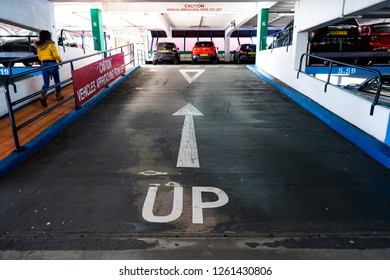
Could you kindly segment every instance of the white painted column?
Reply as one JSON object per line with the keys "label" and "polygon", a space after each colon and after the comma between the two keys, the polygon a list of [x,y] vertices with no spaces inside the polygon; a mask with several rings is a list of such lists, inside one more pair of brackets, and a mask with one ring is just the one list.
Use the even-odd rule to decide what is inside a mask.
{"label": "white painted column", "polygon": [[230,56],[230,39],[231,39],[230,35],[225,35],[225,47],[224,45],[225,51],[225,62],[229,62],[231,61]]}

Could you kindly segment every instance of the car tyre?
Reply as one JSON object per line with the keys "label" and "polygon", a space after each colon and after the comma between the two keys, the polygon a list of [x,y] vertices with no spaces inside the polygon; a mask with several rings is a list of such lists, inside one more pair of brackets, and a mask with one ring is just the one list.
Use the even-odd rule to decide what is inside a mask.
{"label": "car tyre", "polygon": [[30,67],[34,65],[34,62],[23,62],[23,65],[27,67]]}

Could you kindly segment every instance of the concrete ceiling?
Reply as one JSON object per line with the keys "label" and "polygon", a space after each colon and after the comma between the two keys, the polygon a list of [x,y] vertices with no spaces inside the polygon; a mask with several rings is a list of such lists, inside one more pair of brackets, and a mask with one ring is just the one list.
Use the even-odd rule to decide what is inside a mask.
{"label": "concrete ceiling", "polygon": [[105,28],[111,30],[171,30],[196,29],[225,30],[234,24],[235,28],[246,29],[256,29],[257,23],[257,11],[262,7],[270,9],[269,20],[269,24],[271,28],[280,29],[287,25],[292,19],[294,14],[295,1],[238,1],[206,1],[198,2],[194,4],[190,1],[130,1],[126,0],[118,1],[83,1],[61,0],[53,0],[55,9],[55,19],[57,24],[57,28],[91,30],[90,15],[90,8],[99,8],[102,12],[102,20]]}

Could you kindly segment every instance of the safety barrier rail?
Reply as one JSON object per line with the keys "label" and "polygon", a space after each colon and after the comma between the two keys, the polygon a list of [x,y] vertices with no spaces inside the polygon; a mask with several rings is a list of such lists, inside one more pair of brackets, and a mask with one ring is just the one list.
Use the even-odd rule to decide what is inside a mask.
{"label": "safety barrier rail", "polygon": [[272,41],[268,48],[272,50],[272,49],[282,47],[286,47],[286,51],[288,51],[289,46],[292,45],[293,37],[293,30],[291,29],[285,29],[287,30],[282,30],[280,31],[267,36],[263,37],[263,40],[267,41],[267,38],[272,37]]}
{"label": "safety barrier rail", "polygon": [[144,65],[146,60],[146,55],[144,50],[142,50],[138,49],[137,52],[137,57],[138,65]]}
{"label": "safety barrier rail", "polygon": [[[15,145],[16,151],[22,151],[26,148],[20,146],[18,131],[40,118],[64,104],[70,100],[75,98],[74,94],[66,98],[49,108],[19,125],[16,124],[14,113],[15,113],[15,106],[24,102],[29,101],[33,98],[38,96],[42,93],[53,89],[57,86],[67,86],[73,84],[73,78],[66,79],[49,87],[48,89],[37,91],[15,101],[11,101],[10,88],[11,84],[15,93],[17,92],[17,88],[15,84],[15,81],[29,75],[36,74],[41,71],[52,67],[54,66],[48,66],[46,67],[38,67],[35,69],[16,74],[12,74],[12,68],[10,71],[11,74],[5,79],[4,86],[5,99],[7,104],[9,117]],[[123,52],[125,57],[129,56],[127,64],[125,58],[125,67],[132,63],[134,67],[134,53],[124,53],[124,49],[135,52],[133,44],[130,44],[122,46],[109,50],[103,51],[58,63],[57,66],[70,65],[71,71],[74,71],[74,62],[96,56],[104,56],[105,58],[117,52]],[[11,61],[16,63],[20,61],[20,59],[16,59]]]}
{"label": "safety barrier rail", "polygon": [[[66,47],[74,47],[78,48],[81,47],[85,53],[86,48],[89,47],[93,48],[93,44],[94,37],[91,35],[86,35],[86,33],[92,33],[89,31],[83,31],[85,30],[78,31],[63,29],[61,29],[57,38],[58,45],[62,47],[65,54],[66,50]],[[88,44],[86,44],[86,38],[90,38],[92,42],[92,43]],[[106,40],[106,36],[104,39]]]}
{"label": "safety barrier rail", "polygon": [[311,54],[307,53],[305,53],[301,55],[300,60],[299,68],[297,74],[297,79],[299,78],[299,74],[304,71],[302,71],[302,65],[304,57],[309,58],[313,58],[321,60],[328,63],[328,73],[327,80],[325,84],[324,93],[325,91],[326,93],[328,84],[330,84],[330,78],[332,74],[332,72],[333,64],[346,66],[349,67],[353,67],[364,71],[371,72],[377,75],[378,79],[378,83],[374,99],[374,102],[371,104],[370,115],[373,115],[375,105],[379,104],[378,103],[382,86],[383,78],[381,72],[375,69],[364,67],[346,63],[341,62],[326,58]]}

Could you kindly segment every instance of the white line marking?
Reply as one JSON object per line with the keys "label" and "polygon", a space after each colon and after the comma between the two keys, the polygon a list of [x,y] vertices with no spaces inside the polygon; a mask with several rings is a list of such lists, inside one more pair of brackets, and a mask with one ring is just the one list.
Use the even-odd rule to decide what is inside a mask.
{"label": "white line marking", "polygon": [[[190,69],[186,70],[180,69],[180,73],[182,74],[189,84],[190,84],[200,76],[206,70],[204,69],[199,70],[195,69]],[[188,74],[188,73],[192,73],[197,73],[193,76],[191,78]]]}
{"label": "white line marking", "polygon": [[181,216],[183,208],[183,187],[174,187],[173,202],[172,211],[169,215],[163,216],[158,216],[154,215],[153,210],[157,193],[158,187],[150,186],[143,206],[142,213],[143,218],[147,221],[157,223],[166,223],[175,220]]}
{"label": "white line marking", "polygon": [[[215,208],[220,207],[228,203],[229,199],[226,193],[222,190],[218,188],[212,187],[197,187],[195,186],[192,188],[193,208],[192,212],[193,216],[193,224],[203,224],[204,219],[203,218],[203,209],[206,208]],[[202,193],[204,193],[205,192],[210,192],[216,194],[219,200],[207,202],[202,200]]]}
{"label": "white line marking", "polygon": [[181,167],[198,168],[200,167],[198,153],[193,116],[203,116],[203,114],[190,103],[185,106],[172,115],[175,116],[185,116],[182,132],[180,145],[177,163],[177,167]]}

